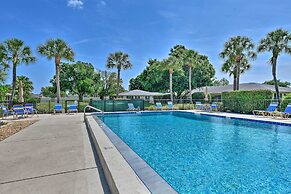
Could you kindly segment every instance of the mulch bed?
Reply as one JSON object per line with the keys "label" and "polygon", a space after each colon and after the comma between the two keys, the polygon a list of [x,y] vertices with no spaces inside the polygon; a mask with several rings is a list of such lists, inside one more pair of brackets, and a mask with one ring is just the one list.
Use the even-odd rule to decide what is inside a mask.
{"label": "mulch bed", "polygon": [[1,141],[16,133],[25,128],[31,125],[36,122],[38,121],[36,120],[29,120],[25,121],[14,121],[9,123],[5,123],[1,122],[0,125],[0,141]]}

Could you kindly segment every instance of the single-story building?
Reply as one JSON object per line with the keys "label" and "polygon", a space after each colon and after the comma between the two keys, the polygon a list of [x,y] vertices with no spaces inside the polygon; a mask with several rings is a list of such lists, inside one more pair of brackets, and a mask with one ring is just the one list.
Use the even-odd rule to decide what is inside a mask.
{"label": "single-story building", "polygon": [[[239,90],[248,90],[246,91],[255,90],[269,90],[273,92],[275,95],[275,87],[274,85],[270,85],[257,83],[243,83],[239,85]],[[233,91],[233,85],[227,85],[223,86],[207,86],[207,89],[208,94],[214,94],[218,95],[224,92],[228,92]],[[286,94],[291,93],[291,88],[287,87],[279,87],[280,94],[281,98],[285,96]],[[201,93],[201,92],[205,93],[205,89],[206,87],[200,87],[202,88],[197,88],[191,91],[192,96],[195,93]]]}
{"label": "single-story building", "polygon": [[141,99],[146,100],[152,102],[154,101],[154,97],[157,96],[161,96],[168,95],[168,93],[151,92],[147,91],[140,90],[136,89],[137,90],[126,91],[128,92],[123,92],[119,94],[119,97],[125,99]]}

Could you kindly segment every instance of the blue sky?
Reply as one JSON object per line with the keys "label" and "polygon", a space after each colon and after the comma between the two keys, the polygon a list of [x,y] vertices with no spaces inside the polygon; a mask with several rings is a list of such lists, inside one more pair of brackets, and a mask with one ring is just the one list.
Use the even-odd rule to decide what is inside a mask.
{"label": "blue sky", "polygon": [[[291,31],[291,0],[173,0],[25,0],[1,1],[0,12],[0,41],[15,37],[22,39],[25,43],[33,48],[34,53],[38,58],[37,63],[28,66],[22,65],[18,67],[18,75],[27,75],[34,83],[36,93],[40,92],[40,87],[49,85],[49,81],[55,73],[54,62],[40,56],[36,52],[36,47],[50,38],[61,38],[68,42],[76,53],[76,60],[91,62],[98,69],[104,70],[107,56],[111,52],[120,50],[128,53],[134,65],[131,70],[123,71],[121,75],[124,81],[124,85],[127,89],[130,78],[137,76],[145,67],[149,58],[163,59],[167,56],[171,47],[177,44],[182,44],[203,54],[207,55],[216,69],[216,78],[225,77],[231,81],[227,74],[220,72],[222,61],[217,56],[230,36],[243,35],[249,36],[256,43],[269,32],[277,28],[284,28]],[[242,82],[261,82],[272,79],[271,72],[271,66],[267,63],[271,53],[259,54],[257,61],[252,63],[252,68],[240,78]],[[285,81],[291,81],[291,56],[281,55],[278,62],[278,78]],[[7,83],[11,83],[11,72],[9,72]]]}

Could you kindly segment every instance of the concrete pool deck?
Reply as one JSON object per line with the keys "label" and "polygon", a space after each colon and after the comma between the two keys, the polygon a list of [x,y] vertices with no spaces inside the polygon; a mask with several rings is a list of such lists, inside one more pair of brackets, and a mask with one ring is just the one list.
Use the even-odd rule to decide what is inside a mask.
{"label": "concrete pool deck", "polygon": [[85,124],[84,125],[83,114],[75,114],[71,115],[63,114],[57,115],[41,115],[37,117],[28,118],[40,120],[39,121],[4,140],[0,142],[0,194],[30,194],[34,193],[51,194],[60,193],[64,194],[83,193],[110,193],[104,177],[102,168],[98,161],[94,157],[94,153],[92,149]]}

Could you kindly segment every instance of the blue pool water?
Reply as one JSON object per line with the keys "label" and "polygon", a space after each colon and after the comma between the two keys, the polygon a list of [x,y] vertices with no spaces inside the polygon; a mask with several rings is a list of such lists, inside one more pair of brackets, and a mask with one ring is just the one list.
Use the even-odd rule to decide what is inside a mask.
{"label": "blue pool water", "polygon": [[291,127],[274,125],[262,123],[191,114],[191,113],[174,112],[172,113],[153,113],[131,114],[116,114],[108,115],[103,118],[104,123],[110,128],[176,190],[180,193],[275,193],[291,193],[291,135]]}

